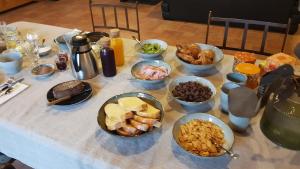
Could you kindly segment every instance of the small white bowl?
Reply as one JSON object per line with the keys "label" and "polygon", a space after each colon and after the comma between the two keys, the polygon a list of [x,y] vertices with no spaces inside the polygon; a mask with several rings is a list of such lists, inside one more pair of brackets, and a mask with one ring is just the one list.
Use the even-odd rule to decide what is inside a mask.
{"label": "small white bowl", "polygon": [[39,47],[39,51],[38,51],[40,56],[44,56],[49,54],[51,51],[52,50],[51,46],[42,46],[44,47]]}
{"label": "small white bowl", "polygon": [[[171,95],[175,100],[177,102],[183,106],[187,107],[191,107],[191,108],[195,107],[202,106],[209,103],[213,100],[215,95],[216,95],[216,89],[212,82],[211,82],[208,80],[207,79],[196,76],[183,76],[175,79],[170,83],[169,87],[169,91]],[[175,97],[174,97],[172,92],[175,87],[180,83],[187,82],[188,82],[191,81],[197,82],[205,86],[209,87],[212,93],[211,97],[207,100],[202,102],[190,102],[181,100]]]}
{"label": "small white bowl", "polygon": [[160,56],[167,50],[168,46],[168,44],[164,41],[156,39],[148,39],[150,40],[145,40],[141,42],[142,45],[150,43],[151,44],[159,44],[162,50],[161,51],[161,52],[153,54],[148,54],[141,52],[141,48],[140,44],[136,44],[136,48],[135,46],[138,56],[144,59],[154,59]]}

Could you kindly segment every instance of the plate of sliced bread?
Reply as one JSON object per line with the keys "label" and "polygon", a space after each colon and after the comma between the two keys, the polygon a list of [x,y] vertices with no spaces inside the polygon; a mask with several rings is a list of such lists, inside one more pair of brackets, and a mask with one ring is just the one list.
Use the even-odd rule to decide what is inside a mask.
{"label": "plate of sliced bread", "polygon": [[161,127],[163,116],[163,108],[160,102],[156,100],[156,98],[148,94],[139,92],[134,92],[132,93],[126,93],[119,95],[113,97],[106,101],[101,107],[98,113],[98,123],[102,129],[109,133],[113,135],[125,137],[134,137],[146,134],[156,130]]}

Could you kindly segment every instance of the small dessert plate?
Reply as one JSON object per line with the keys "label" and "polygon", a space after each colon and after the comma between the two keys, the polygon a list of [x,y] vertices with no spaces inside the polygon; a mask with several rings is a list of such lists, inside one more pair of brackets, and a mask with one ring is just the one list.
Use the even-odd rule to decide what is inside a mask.
{"label": "small dessert plate", "polygon": [[50,76],[55,72],[55,68],[53,64],[41,64],[35,67],[31,70],[31,74],[36,78],[46,78]]}

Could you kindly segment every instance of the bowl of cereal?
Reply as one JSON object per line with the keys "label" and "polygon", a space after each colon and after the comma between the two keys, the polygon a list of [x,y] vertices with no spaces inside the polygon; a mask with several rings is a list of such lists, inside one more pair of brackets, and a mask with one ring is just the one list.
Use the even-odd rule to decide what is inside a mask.
{"label": "bowl of cereal", "polygon": [[177,102],[183,106],[189,107],[200,106],[208,103],[213,100],[213,99],[216,94],[216,89],[212,82],[204,78],[203,78],[196,76],[183,76],[175,79],[169,84],[169,91],[176,102]]}
{"label": "bowl of cereal", "polygon": [[231,150],[234,140],[234,136],[232,131],[229,126],[224,123],[223,121],[212,115],[204,113],[192,113],[194,114],[189,114],[182,117],[175,122],[172,133],[173,133],[173,138],[179,147],[183,149],[184,151],[197,157],[206,158],[217,157],[222,155],[226,153],[221,147],[221,146],[228,150]]}

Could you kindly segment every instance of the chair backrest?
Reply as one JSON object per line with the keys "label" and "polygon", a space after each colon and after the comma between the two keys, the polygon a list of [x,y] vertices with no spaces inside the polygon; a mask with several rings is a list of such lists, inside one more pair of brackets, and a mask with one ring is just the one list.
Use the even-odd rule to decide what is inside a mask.
{"label": "chair backrest", "polygon": [[[289,31],[291,22],[291,19],[289,19],[287,24],[275,23],[262,21],[241,19],[231,18],[213,17],[212,15],[212,11],[209,11],[207,27],[206,38],[205,42],[208,43],[208,41],[210,26],[213,22],[224,22],[225,24],[224,28],[225,27],[223,39],[223,45],[218,47],[229,50],[236,50],[250,52],[262,55],[268,56],[272,54],[270,53],[265,52],[265,49],[267,34],[269,32],[269,28],[271,27],[285,29],[285,31],[281,52],[283,52]],[[264,30],[262,38],[260,50],[253,50],[245,49],[246,42],[247,38],[247,34],[249,29],[249,25],[254,25],[263,26]],[[244,26],[242,41],[240,48],[229,47],[227,46],[228,30],[230,26],[231,23],[236,24],[243,24]]]}
{"label": "chair backrest", "polygon": [[[91,0],[89,0],[89,5],[91,17],[92,21],[93,31],[98,28],[104,28],[108,29],[117,28],[121,30],[123,30],[133,32],[138,34],[138,38],[140,41],[140,32],[139,17],[138,6],[138,2],[137,2],[134,4],[121,3],[119,4],[107,4],[99,3],[95,1]],[[113,9],[115,25],[108,25],[107,21],[106,10],[108,8],[109,8]],[[96,25],[95,22],[93,12],[93,11],[97,9],[99,9],[100,14],[101,12],[103,23],[103,25]],[[116,11],[124,9],[125,17],[126,27],[121,27],[119,18]],[[136,18],[135,23],[136,21],[136,28],[134,28],[130,27],[130,23],[132,23],[133,22],[129,22],[129,10],[133,10],[135,14]]]}

